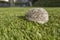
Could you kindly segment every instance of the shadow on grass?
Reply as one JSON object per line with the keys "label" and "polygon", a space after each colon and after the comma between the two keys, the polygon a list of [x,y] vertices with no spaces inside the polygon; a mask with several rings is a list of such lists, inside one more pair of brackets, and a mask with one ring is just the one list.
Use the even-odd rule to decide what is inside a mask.
{"label": "shadow on grass", "polygon": [[25,16],[17,16],[18,18],[23,20],[29,23],[31,23],[36,26],[38,24],[39,25],[43,25],[36,22],[32,21],[26,19]]}
{"label": "shadow on grass", "polygon": [[25,16],[17,16],[18,18],[29,22],[30,21],[26,19]]}

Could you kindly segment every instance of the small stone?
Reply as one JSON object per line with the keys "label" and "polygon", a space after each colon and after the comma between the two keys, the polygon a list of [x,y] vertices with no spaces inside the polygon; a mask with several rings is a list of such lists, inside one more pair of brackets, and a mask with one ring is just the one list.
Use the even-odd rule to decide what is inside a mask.
{"label": "small stone", "polygon": [[41,24],[43,24],[47,22],[48,22],[48,12],[43,8],[34,8],[30,9],[27,11],[25,16],[27,20],[37,22]]}

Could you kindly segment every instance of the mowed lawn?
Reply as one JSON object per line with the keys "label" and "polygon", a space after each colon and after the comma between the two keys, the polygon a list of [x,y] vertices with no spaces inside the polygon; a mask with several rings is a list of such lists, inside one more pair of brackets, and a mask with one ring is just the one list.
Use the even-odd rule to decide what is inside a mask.
{"label": "mowed lawn", "polygon": [[27,7],[23,8],[23,7],[18,8],[14,7],[16,8],[0,8],[0,40],[60,40],[60,8],[56,7],[57,8],[53,7],[55,8],[52,7],[52,8],[47,7],[49,8],[44,8],[48,11],[49,17],[49,21],[47,23],[43,24],[34,23],[34,22],[26,20],[24,16],[27,10],[28,12],[28,9],[32,9],[28,7],[27,9]]}

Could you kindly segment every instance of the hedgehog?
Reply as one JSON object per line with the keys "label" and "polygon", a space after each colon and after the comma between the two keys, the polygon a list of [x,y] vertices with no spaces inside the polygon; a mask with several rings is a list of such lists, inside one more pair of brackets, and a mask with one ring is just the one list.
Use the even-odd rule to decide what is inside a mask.
{"label": "hedgehog", "polygon": [[43,24],[47,22],[48,22],[48,12],[43,8],[32,8],[28,10],[25,15],[25,18],[30,21],[36,22],[42,24]]}

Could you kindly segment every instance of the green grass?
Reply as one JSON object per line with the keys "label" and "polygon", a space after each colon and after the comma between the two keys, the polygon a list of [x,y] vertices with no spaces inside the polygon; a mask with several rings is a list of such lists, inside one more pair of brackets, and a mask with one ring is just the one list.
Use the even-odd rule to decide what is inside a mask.
{"label": "green grass", "polygon": [[42,24],[35,23],[27,20],[24,18],[25,12],[29,9],[31,8],[0,8],[0,40],[60,40],[60,8],[44,8],[47,10],[49,14],[49,21],[46,23],[42,25]]}

